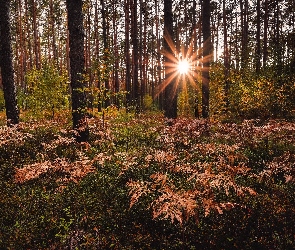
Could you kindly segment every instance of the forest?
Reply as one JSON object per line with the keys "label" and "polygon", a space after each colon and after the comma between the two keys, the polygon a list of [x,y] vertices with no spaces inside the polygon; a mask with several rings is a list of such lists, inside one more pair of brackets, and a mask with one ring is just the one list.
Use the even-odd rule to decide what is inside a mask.
{"label": "forest", "polygon": [[0,231],[0,249],[226,249],[295,249],[295,0],[108,0],[0,0]]}

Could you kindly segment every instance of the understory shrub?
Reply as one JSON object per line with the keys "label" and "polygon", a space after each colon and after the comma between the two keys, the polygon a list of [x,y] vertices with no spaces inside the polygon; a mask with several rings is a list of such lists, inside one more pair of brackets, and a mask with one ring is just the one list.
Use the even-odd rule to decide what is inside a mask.
{"label": "understory shrub", "polygon": [[68,78],[66,72],[61,74],[55,66],[50,64],[44,64],[40,70],[35,68],[28,72],[27,73],[25,79],[26,88],[20,91],[18,96],[20,108],[28,111],[28,115],[32,116],[36,118],[54,118],[57,112],[64,109],[69,109],[69,85]]}
{"label": "understory shrub", "polygon": [[257,120],[246,120],[241,123],[223,123],[181,118],[169,123],[163,116],[154,114],[136,115],[119,111],[111,115],[107,114],[89,119],[90,139],[88,143],[77,143],[67,122],[63,123],[50,121],[52,125],[41,123],[20,124],[17,128],[2,126],[0,130],[0,165],[0,249],[295,249],[294,229],[295,211],[294,207],[295,175],[295,125],[291,122],[272,120],[265,122]]}

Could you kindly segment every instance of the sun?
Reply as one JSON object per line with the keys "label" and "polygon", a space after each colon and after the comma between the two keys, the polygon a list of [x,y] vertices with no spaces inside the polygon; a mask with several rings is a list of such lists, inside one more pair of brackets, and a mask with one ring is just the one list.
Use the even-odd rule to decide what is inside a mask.
{"label": "sun", "polygon": [[180,60],[178,63],[178,72],[181,74],[186,74],[188,73],[190,69],[190,65],[188,61],[185,59],[184,60]]}
{"label": "sun", "polygon": [[173,91],[176,96],[179,86],[183,89],[187,91],[189,85],[198,92],[201,93],[200,84],[202,81],[202,72],[210,70],[209,68],[204,66],[205,62],[209,62],[211,59],[211,55],[204,57],[202,55],[202,49],[206,46],[205,42],[202,46],[197,47],[195,41],[195,36],[192,37],[189,44],[185,45],[180,42],[180,45],[177,49],[176,45],[169,35],[164,35],[164,38],[168,45],[170,49],[169,51],[163,50],[162,53],[163,56],[168,59],[164,66],[167,76],[157,87],[156,95],[157,96],[165,90],[168,85],[173,84]]}

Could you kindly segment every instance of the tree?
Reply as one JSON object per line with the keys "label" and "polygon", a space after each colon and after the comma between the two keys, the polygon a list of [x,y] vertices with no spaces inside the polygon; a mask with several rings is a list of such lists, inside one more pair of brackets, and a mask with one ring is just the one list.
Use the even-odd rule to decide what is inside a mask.
{"label": "tree", "polygon": [[211,56],[212,47],[211,42],[210,16],[210,0],[203,0],[202,5],[202,24],[203,46],[203,60],[202,81],[202,114],[203,118],[208,118],[209,116],[209,75]]}
{"label": "tree", "polygon": [[249,47],[248,49],[249,41],[249,21],[248,23],[249,17],[249,9],[248,11],[249,5],[248,0],[245,1],[241,0],[240,0],[241,18],[240,17],[241,21],[241,70],[244,71],[247,66],[248,68],[249,54]]}
{"label": "tree", "polygon": [[105,1],[103,0],[101,0],[101,8],[102,22],[103,36],[104,56],[104,63],[105,71],[103,76],[104,80],[104,85],[103,98],[104,106],[106,109],[109,105],[110,107],[110,99],[107,95],[110,90],[109,79],[109,74],[108,65],[109,53],[110,53],[109,49],[108,36],[109,36],[108,32],[109,28],[108,29],[107,14],[106,10]]}
{"label": "tree", "polygon": [[131,3],[131,21],[132,19],[131,26],[131,33],[133,49],[132,50],[132,71],[133,75],[132,84],[133,82],[132,89],[132,97],[137,113],[139,110],[139,105],[140,107],[139,100],[140,102],[139,82],[138,80],[139,58],[138,34],[137,19],[137,0],[132,0]]}
{"label": "tree", "polygon": [[256,73],[258,74],[260,73],[261,63],[261,44],[260,40],[261,32],[261,6],[260,1],[262,0],[257,0],[256,10],[257,14],[256,37]]}
{"label": "tree", "polygon": [[84,90],[85,88],[85,84],[84,75],[85,71],[84,66],[84,36],[83,19],[82,4],[82,0],[67,0],[66,3],[67,7],[68,19],[69,41],[69,45],[70,51],[69,50],[70,64],[71,90],[72,90],[72,111],[73,127],[77,133],[77,138],[76,138],[78,142],[84,142],[88,140],[89,135],[89,131],[87,123],[86,108],[86,98]]}
{"label": "tree", "polygon": [[228,45],[227,36],[228,38],[227,29],[227,16],[226,11],[227,13],[226,4],[226,0],[223,0],[223,22],[224,40],[224,68],[225,86],[225,96],[226,106],[228,109],[229,103],[229,99],[228,99],[230,84],[229,77],[230,67],[229,56]]}
{"label": "tree", "polygon": [[268,57],[268,21],[269,15],[268,4],[268,0],[265,0],[264,3],[264,26],[263,43],[263,67],[266,68]]}
{"label": "tree", "polygon": [[125,51],[124,49],[125,55],[124,53],[125,58],[126,72],[125,77],[126,93],[127,91],[126,98],[126,106],[128,107],[130,104],[132,99],[131,96],[131,78],[130,73],[131,69],[130,54],[130,17],[129,19],[130,11],[130,0],[124,0],[125,23]]}
{"label": "tree", "polygon": [[173,33],[173,21],[172,4],[172,0],[164,0],[164,43],[163,45],[165,53],[165,80],[168,84],[164,90],[164,105],[163,105],[165,116],[168,118],[176,118],[177,116],[177,86],[175,85],[175,81],[173,78],[170,82],[169,80],[170,75],[171,77],[171,69],[173,62],[169,57],[169,54],[173,55],[174,52],[173,52],[168,43],[169,39],[173,41],[174,34]]}
{"label": "tree", "polygon": [[19,124],[19,113],[17,105],[16,90],[14,80],[14,73],[12,59],[13,58],[11,44],[11,38],[10,15],[10,0],[0,0],[0,7],[1,5],[0,12],[0,59],[1,75],[4,94],[5,103],[7,120],[7,125],[14,124]]}

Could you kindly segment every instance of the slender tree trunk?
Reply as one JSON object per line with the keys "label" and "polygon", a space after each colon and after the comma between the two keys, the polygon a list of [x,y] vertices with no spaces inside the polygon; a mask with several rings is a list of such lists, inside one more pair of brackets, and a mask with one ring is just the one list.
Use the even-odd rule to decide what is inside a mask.
{"label": "slender tree trunk", "polygon": [[139,36],[139,64],[140,80],[139,99],[139,105],[141,108],[142,110],[143,106],[143,101],[145,85],[143,77],[144,73],[144,31],[145,27],[143,22],[143,18],[145,11],[145,5],[144,5],[142,0],[139,0],[139,13],[140,17],[139,28],[140,29]]}
{"label": "slender tree trunk", "polygon": [[[161,61],[161,54],[160,50],[161,50],[160,45],[161,41],[159,28],[160,24],[159,15],[159,8],[160,2],[159,0],[155,0],[155,15],[156,21],[155,25],[156,39],[156,63],[153,68],[152,66],[153,71],[153,75],[152,73],[154,83],[153,88],[153,99],[155,96],[155,90],[154,92],[155,87],[159,86],[162,80],[161,75],[161,68],[162,70]],[[162,92],[160,92],[158,96],[159,96],[158,101],[159,99],[159,104],[161,111],[164,107],[164,93]],[[154,49],[153,47],[152,52]]]}
{"label": "slender tree trunk", "polygon": [[53,0],[50,0],[49,5],[49,20],[51,28],[51,38],[52,42],[51,44],[53,55],[53,59],[55,64],[58,65],[58,60],[59,60],[58,56],[58,52],[56,38],[56,29],[55,24],[54,9]]}
{"label": "slender tree trunk", "polygon": [[24,88],[25,88],[25,75],[24,71],[25,65],[25,42],[23,28],[22,5],[22,1],[20,0],[18,0],[18,25],[19,41],[18,39],[19,45],[19,52],[18,59],[19,67],[17,73],[19,79],[17,82],[18,84]]}
{"label": "slender tree trunk", "polygon": [[141,91],[142,103],[144,96],[148,93],[147,84],[147,78],[148,62],[147,43],[147,26],[148,20],[147,3],[145,2],[143,2],[144,14],[144,18],[143,23],[144,21],[143,38],[143,54],[142,75]]}
{"label": "slender tree trunk", "polygon": [[125,0],[124,11],[125,9],[125,48],[126,72],[125,76],[126,92],[126,107],[128,107],[131,103],[132,98],[131,97],[131,79],[130,74],[131,70],[130,57],[130,51],[129,53],[130,47],[130,20],[129,16],[130,4],[130,0]]}
{"label": "slender tree trunk", "polygon": [[15,124],[19,124],[19,113],[17,105],[16,90],[14,80],[14,73],[12,59],[13,58],[11,44],[11,38],[10,15],[10,0],[0,0],[0,7],[1,5],[0,12],[0,59],[1,75],[4,94],[5,103],[7,120],[7,125]]}
{"label": "slender tree trunk", "polygon": [[82,0],[66,0],[68,16],[69,42],[70,72],[71,81],[72,97],[72,106],[73,128],[77,131],[77,136],[76,138],[78,142],[84,142],[88,140],[89,135],[89,131],[87,123],[86,108],[86,98],[84,90],[85,88],[85,82],[83,76],[85,72],[84,65],[84,32],[83,23]]}
{"label": "slender tree trunk", "polygon": [[103,76],[105,85],[104,87],[105,87],[103,96],[104,106],[106,109],[109,105],[110,107],[110,99],[107,94],[110,90],[109,78],[108,63],[109,52],[108,35],[108,24],[106,18],[107,18],[106,14],[107,15],[105,7],[105,0],[101,0],[101,7],[102,21],[103,37],[104,53],[104,57],[105,71]]}
{"label": "slender tree trunk", "polygon": [[[199,60],[198,49],[198,36],[197,31],[198,27],[197,20],[197,5],[196,0],[193,0],[193,13],[192,28],[191,35],[193,38],[193,44],[194,48],[195,58],[196,59],[198,58]],[[195,118],[199,119],[200,118],[199,113],[199,92],[197,88],[196,88],[195,92],[194,107],[194,114]],[[198,62],[195,60],[194,63],[194,73],[193,71],[194,80],[197,87],[198,82],[197,77],[198,71],[197,73]]]}
{"label": "slender tree trunk", "polygon": [[227,38],[228,34],[227,33],[227,22],[226,5],[226,0],[223,0],[223,21],[224,39],[224,68],[225,86],[225,97],[226,107],[230,106],[229,105],[229,100],[228,95],[229,97],[229,90],[230,86],[229,77],[230,67],[229,60],[228,43]]}
{"label": "slender tree trunk", "polygon": [[33,49],[35,56],[35,65],[37,69],[40,69],[41,67],[41,61],[40,50],[39,37],[38,33],[37,16],[37,4],[35,0],[32,0],[32,11],[33,23],[33,27],[34,45]]}
{"label": "slender tree trunk", "polygon": [[[96,61],[98,61],[100,56],[99,53],[100,44],[100,40],[99,33],[97,28],[95,28],[94,31],[95,48],[94,57]],[[99,23],[99,17],[98,0],[95,0],[94,19],[94,27],[97,27],[98,27]],[[101,86],[101,78],[100,69],[97,69],[96,73],[97,81],[97,87],[99,90],[100,92]],[[99,92],[97,97],[98,99],[97,107],[97,111],[100,112],[102,111],[102,105],[101,101],[102,97],[101,93]]]}
{"label": "slender tree trunk", "polygon": [[138,71],[139,67],[138,68],[139,56],[138,33],[137,22],[137,0],[132,0],[132,9],[131,7],[132,15],[132,24],[131,31],[132,43],[133,47],[132,54],[133,61],[132,66],[133,70],[132,71],[133,75],[133,79],[132,84],[133,82],[132,95],[134,104],[138,113],[139,109],[139,100],[140,95],[139,90]]}
{"label": "slender tree trunk", "polygon": [[117,21],[116,16],[117,18],[117,5],[115,4],[113,4],[113,21],[114,39],[114,54],[115,58],[114,67],[114,91],[116,94],[115,103],[119,108],[119,99],[117,95],[118,94],[120,89],[119,88],[119,59],[118,40],[118,34]]}
{"label": "slender tree trunk", "polygon": [[282,75],[283,63],[283,53],[284,49],[281,47],[284,46],[280,41],[281,40],[280,31],[281,26],[280,25],[281,21],[280,20],[280,13],[279,0],[276,0],[275,3],[275,12],[274,16],[275,20],[275,25],[274,29],[275,35],[274,33],[275,39],[275,49],[276,57],[277,71],[277,75],[280,77]]}
{"label": "slender tree trunk", "polygon": [[33,57],[32,44],[31,33],[33,32],[31,28],[31,25],[29,25],[30,21],[30,16],[29,5],[28,0],[25,0],[25,21],[26,25],[24,25],[25,32],[26,38],[26,43],[27,45],[26,52],[25,56],[26,54],[25,72],[33,68]]}
{"label": "slender tree trunk", "polygon": [[[173,78],[168,84],[164,90],[164,113],[167,118],[176,118],[177,116],[177,86],[175,85],[175,81]],[[174,37],[173,32],[173,21],[172,4],[172,0],[164,0],[164,47],[165,53],[168,53],[172,55],[174,54],[167,41],[169,39],[173,40]],[[165,55],[165,81],[169,81],[168,80],[171,75],[171,64],[173,63],[169,56]]]}
{"label": "slender tree trunk", "polygon": [[202,80],[202,117],[204,118],[208,118],[209,116],[209,80],[210,82],[209,76],[211,57],[212,48],[211,41],[210,15],[210,0],[203,0],[202,13],[202,23],[203,45],[203,59]]}
{"label": "slender tree trunk", "polygon": [[248,0],[245,0],[245,1],[244,5],[242,0],[240,0],[241,16],[241,24],[242,32],[241,51],[241,62],[242,72],[247,66],[248,68],[248,61],[249,57],[248,52],[248,43],[249,37],[248,39],[249,33],[249,22],[248,24],[249,9],[248,11],[249,5]]}
{"label": "slender tree trunk", "polygon": [[261,63],[261,44],[260,40],[261,32],[261,0],[257,0],[257,4],[256,8],[257,16],[256,33],[256,63],[255,68],[256,66],[256,73],[258,74],[260,73]]}

